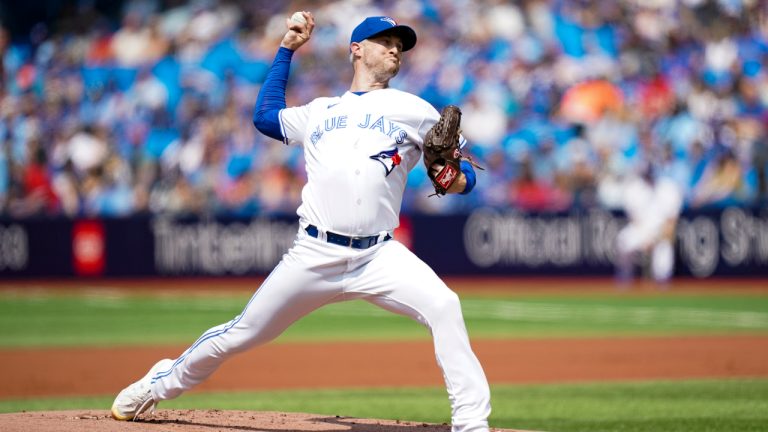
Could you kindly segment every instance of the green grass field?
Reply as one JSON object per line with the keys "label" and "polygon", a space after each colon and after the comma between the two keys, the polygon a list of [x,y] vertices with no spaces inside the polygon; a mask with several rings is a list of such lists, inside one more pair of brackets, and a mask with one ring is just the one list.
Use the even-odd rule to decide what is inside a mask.
{"label": "green grass field", "polygon": [[[768,431],[768,379],[740,380],[717,380],[492,386],[494,411],[491,417],[491,426],[559,432],[580,431]],[[467,325],[473,338],[523,338],[712,334],[768,334],[768,295],[752,294],[717,295],[689,293],[664,293],[637,295],[607,291],[602,293],[555,295],[509,294],[461,295]],[[187,344],[213,325],[224,322],[238,314],[250,295],[241,293],[179,295],[128,295],[117,291],[77,293],[32,292],[0,290],[0,350],[27,347],[78,346],[105,346],[135,344]],[[388,388],[384,389],[340,389],[243,393],[190,393],[161,405],[166,408],[205,408],[294,411],[322,414],[397,419],[440,423],[449,421],[449,408],[444,388]],[[328,306],[304,318],[278,339],[277,343],[326,340],[364,340],[427,339],[427,330],[406,318],[395,316],[360,301]],[[53,398],[0,401],[0,412],[65,409],[107,409],[114,395],[86,398]]]}
{"label": "green grass field", "polygon": [[[768,333],[768,296],[683,294],[638,296],[607,293],[603,294],[544,296],[510,294],[493,296],[461,296],[466,324],[473,338],[520,338],[604,336]],[[61,346],[100,346],[138,344],[187,344],[213,325],[226,322],[239,313],[248,300],[249,294],[196,295],[187,298],[174,295],[151,296],[133,295],[112,291],[108,294],[88,293],[82,294],[45,292],[29,293],[0,291],[0,347]],[[425,329],[409,319],[389,313],[362,301],[353,301],[326,306],[297,322],[276,342],[338,340],[385,340],[422,339],[430,337]]]}

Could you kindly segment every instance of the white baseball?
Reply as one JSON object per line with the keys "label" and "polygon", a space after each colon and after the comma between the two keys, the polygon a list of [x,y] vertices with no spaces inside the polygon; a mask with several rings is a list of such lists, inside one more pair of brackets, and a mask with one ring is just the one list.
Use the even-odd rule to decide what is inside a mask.
{"label": "white baseball", "polygon": [[291,16],[291,20],[300,24],[306,24],[307,22],[305,18],[302,13],[303,12],[296,12]]}

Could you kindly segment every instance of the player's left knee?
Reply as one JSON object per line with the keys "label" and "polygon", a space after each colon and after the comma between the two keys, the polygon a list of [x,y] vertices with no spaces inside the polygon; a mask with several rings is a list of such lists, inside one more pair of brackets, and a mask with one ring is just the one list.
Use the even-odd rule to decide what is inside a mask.
{"label": "player's left knee", "polygon": [[433,305],[434,311],[437,315],[451,316],[461,312],[461,307],[460,300],[457,294],[450,290],[446,290],[435,298]]}

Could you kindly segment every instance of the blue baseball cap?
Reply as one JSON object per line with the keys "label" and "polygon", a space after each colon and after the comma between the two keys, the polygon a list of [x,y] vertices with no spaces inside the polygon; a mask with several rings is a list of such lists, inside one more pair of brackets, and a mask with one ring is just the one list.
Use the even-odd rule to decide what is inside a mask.
{"label": "blue baseball cap", "polygon": [[393,18],[386,16],[375,16],[367,18],[354,29],[351,36],[350,44],[356,42],[358,43],[366,39],[377,36],[385,32],[391,31],[401,38],[403,46],[403,51],[407,51],[415,46],[417,39],[415,31],[412,28],[405,25],[399,25]]}

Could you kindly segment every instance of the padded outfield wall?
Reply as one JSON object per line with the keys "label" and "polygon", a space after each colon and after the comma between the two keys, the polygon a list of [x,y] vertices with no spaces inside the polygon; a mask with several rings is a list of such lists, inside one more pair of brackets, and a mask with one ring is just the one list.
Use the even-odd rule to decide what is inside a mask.
{"label": "padded outfield wall", "polygon": [[[0,278],[77,277],[210,276],[262,276],[267,274],[293,242],[299,226],[295,216],[247,219],[199,218],[178,219],[145,216],[120,219],[54,219],[0,220]],[[442,275],[551,276],[608,276],[614,273],[615,240],[617,232],[626,222],[622,215],[597,210],[577,213],[536,215],[482,208],[470,214],[457,216],[404,216],[395,235]],[[768,276],[768,209],[727,208],[722,210],[685,213],[679,221],[676,240],[676,275],[703,278],[713,276],[743,277]]]}

